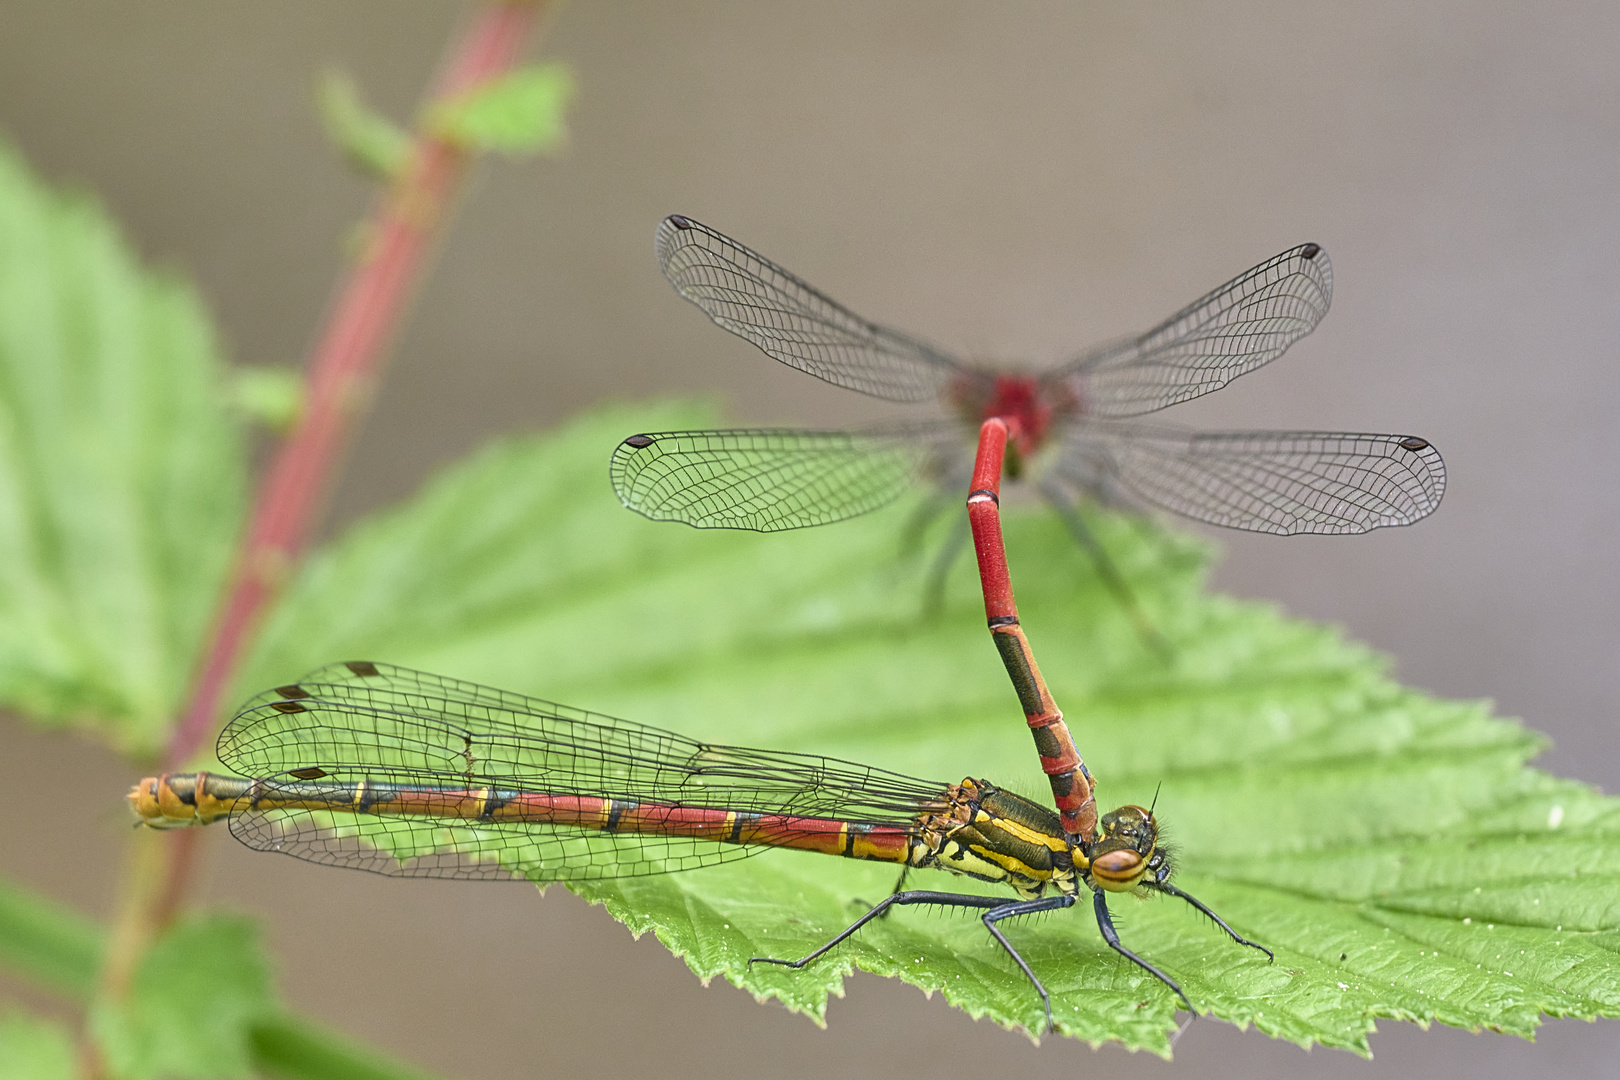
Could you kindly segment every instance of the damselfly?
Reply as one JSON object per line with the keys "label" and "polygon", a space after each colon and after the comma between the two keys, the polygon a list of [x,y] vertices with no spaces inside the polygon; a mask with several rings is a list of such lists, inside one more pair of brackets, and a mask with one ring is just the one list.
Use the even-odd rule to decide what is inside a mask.
{"label": "damselfly", "polygon": [[760,429],[647,433],[629,437],[614,452],[609,471],[623,505],[649,517],[700,526],[772,531],[839,521],[881,507],[924,478],[953,493],[968,477],[967,433],[990,416],[1016,420],[1017,434],[1006,460],[1009,477],[1032,471],[1038,489],[1097,562],[1108,586],[1129,603],[1118,575],[1076,511],[1080,496],[1135,499],[1202,522],[1266,533],[1357,533],[1415,522],[1436,509],[1446,485],[1442,457],[1426,439],[1412,435],[1283,431],[1188,432],[1133,419],[1208,393],[1274,359],[1316,326],[1329,307],[1333,277],[1325,250],[1313,243],[1290,248],[1221,286],[1143,334],[1098,347],[1050,371],[996,373],[975,368],[928,343],[864,319],[757,253],[691,218],[674,214],[659,226],[655,247],[661,269],[676,290],[718,324],[786,364],[848,389],[895,402],[943,401],[957,418],[851,431]]}
{"label": "damselfly", "polygon": [[1128,805],[1102,817],[1094,838],[1067,836],[1057,814],[981,779],[939,783],[827,757],[719,745],[474,684],[368,661],[330,665],[252,699],[221,733],[217,748],[221,762],[244,775],[170,774],[142,779],[128,795],[140,822],[159,829],[229,820],[232,834],[252,848],[397,876],[578,882],[690,870],[780,847],[945,871],[1011,887],[1017,899],[908,889],[882,900],[820,949],[797,961],[758,959],[802,968],[893,907],[922,904],[978,910],[987,929],[1038,991],[1052,1023],[1048,992],[997,924],[1011,917],[1070,907],[1089,888],[1101,934],[1112,948],[1187,999],[1176,981],[1120,943],[1105,899],[1110,892],[1157,892],[1181,898],[1215,920],[1234,941],[1262,950],[1170,882],[1173,865],[1151,810]]}

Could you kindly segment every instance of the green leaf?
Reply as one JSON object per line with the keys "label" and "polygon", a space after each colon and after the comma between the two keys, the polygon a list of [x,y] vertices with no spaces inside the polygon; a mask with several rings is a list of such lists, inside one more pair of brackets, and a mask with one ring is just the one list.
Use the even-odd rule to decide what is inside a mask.
{"label": "green leaf", "polygon": [[40,981],[54,989],[81,996],[90,993],[101,959],[102,945],[96,925],[81,915],[0,878],[0,964]]}
{"label": "green leaf", "polygon": [[503,152],[512,155],[526,155],[557,150],[566,137],[566,111],[577,89],[573,75],[565,64],[549,63],[523,67],[482,85],[457,98],[435,107],[428,127],[442,137],[481,150]]}
{"label": "green leaf", "polygon": [[390,1059],[378,1052],[316,1026],[301,1018],[279,1015],[264,1018],[254,1026],[250,1039],[256,1072],[286,1080],[429,1080],[429,1075]]}
{"label": "green leaf", "polygon": [[143,751],[159,742],[175,710],[212,613],[244,508],[245,474],[241,438],[225,407],[217,345],[199,300],[178,277],[142,270],[102,211],[86,198],[55,195],[33,178],[13,152],[0,145],[0,701],[42,723],[86,725],[121,747]]}
{"label": "green leaf", "polygon": [[304,382],[301,374],[294,368],[276,365],[238,366],[229,372],[228,395],[231,405],[244,419],[264,426],[279,434],[285,434],[296,424],[303,407]]}
{"label": "green leaf", "polygon": [[[1392,683],[1381,658],[1326,629],[1203,590],[1206,549],[1139,521],[1098,514],[1091,521],[1155,625],[1175,645],[1173,660],[1156,657],[1052,516],[1010,509],[1007,537],[1023,622],[1108,806],[1154,798],[1185,870],[1178,880],[1246,935],[1277,950],[1274,966],[1171,898],[1113,898],[1126,944],[1180,979],[1198,1009],[1306,1046],[1316,1042],[1365,1053],[1377,1017],[1531,1033],[1541,1015],[1620,1015],[1620,802],[1526,767],[1543,740],[1479,704],[1439,701]],[[946,781],[977,775],[1043,800],[1048,796],[1019,707],[986,633],[971,560],[958,559],[938,615],[922,615],[922,553],[901,557],[906,507],[824,529],[764,536],[650,523],[619,508],[605,480],[607,456],[627,433],[708,424],[703,411],[669,405],[601,411],[552,436],[504,441],[440,477],[410,504],[372,520],[309,561],[271,620],[239,688],[245,695],[335,659],[375,658],[464,677],[725,742],[824,753]],[[1037,1030],[1042,1013],[1030,986],[972,916],[899,911],[801,972],[747,964],[749,956],[802,957],[893,887],[893,868],[776,850],[726,867],[578,887],[637,933],[654,932],[704,980],[719,976],[818,1019],[852,967],[902,978],[975,1015]],[[1084,907],[1010,927],[1011,937],[1051,991],[1062,1033],[1167,1053],[1176,999],[1107,949]],[[981,891],[959,878],[916,873],[916,887]]]}
{"label": "green leaf", "polygon": [[252,1073],[251,1037],[254,1026],[275,1011],[266,962],[259,951],[256,927],[246,918],[216,915],[185,920],[162,935],[143,956],[132,985],[137,988],[115,1007],[102,1002],[92,1012],[92,1023],[103,1054],[113,1074],[138,1080],[161,1076],[182,1080],[245,1077]]}
{"label": "green leaf", "polygon": [[[103,930],[91,919],[0,878],[0,964],[79,998],[87,998],[93,990],[103,949]],[[250,1027],[249,1042],[255,1072],[291,1080],[423,1080],[427,1075],[297,1016],[280,1012],[258,1015]],[[231,935],[222,936],[225,945],[235,946]],[[0,1067],[0,1077],[12,1074]]]}
{"label": "green leaf", "polygon": [[75,1049],[71,1033],[60,1023],[15,1012],[10,1012],[0,1017],[0,1075],[12,1080],[72,1080],[77,1075]]}
{"label": "green leaf", "polygon": [[402,170],[410,154],[411,142],[409,134],[390,120],[365,106],[353,77],[339,71],[328,71],[317,86],[317,103],[327,135],[355,168],[363,174],[384,180],[392,179]]}

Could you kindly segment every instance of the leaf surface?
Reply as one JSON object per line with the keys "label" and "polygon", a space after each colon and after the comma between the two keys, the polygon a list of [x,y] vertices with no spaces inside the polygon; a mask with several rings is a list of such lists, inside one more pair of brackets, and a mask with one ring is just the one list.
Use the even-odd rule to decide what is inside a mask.
{"label": "leaf surface", "polygon": [[499,77],[435,108],[429,124],[436,133],[479,150],[498,151],[516,156],[552,152],[566,139],[566,111],[577,87],[569,67],[558,62],[526,66]]}
{"label": "leaf surface", "polygon": [[12,1080],[73,1080],[77,1073],[73,1041],[70,1032],[60,1023],[15,1011],[0,1015],[0,1075]]}
{"label": "leaf surface", "polygon": [[44,723],[87,726],[126,750],[149,751],[170,723],[215,604],[242,512],[246,479],[241,441],[221,392],[221,365],[208,320],[191,288],[174,276],[142,269],[103,212],[86,198],[54,194],[35,179],[12,151],[0,145],[0,702]]}
{"label": "leaf surface", "polygon": [[[1113,898],[1125,943],[1181,980],[1198,1009],[1294,1042],[1368,1051],[1367,1035],[1380,1016],[1531,1034],[1541,1014],[1592,1017],[1620,1013],[1620,802],[1526,767],[1544,741],[1479,704],[1436,700],[1393,683],[1383,659],[1327,628],[1285,618],[1272,608],[1204,592],[1205,548],[1140,521],[1096,514],[1092,523],[1156,626],[1175,646],[1170,662],[1150,651],[1053,517],[1009,507],[1008,546],[1024,625],[1107,806],[1153,799],[1184,870],[1178,880],[1246,935],[1277,950],[1276,964],[1232,943],[1192,909],[1166,898]],[[276,613],[239,688],[246,694],[334,659],[374,658],[441,672],[678,730],[705,740],[829,754],[945,781],[977,775],[1038,798],[1047,790],[1015,698],[986,633],[972,566],[958,559],[940,613],[922,615],[922,568],[932,551],[901,555],[904,508],[830,528],[764,536],[654,524],[620,509],[606,484],[606,459],[625,433],[708,424],[692,407],[650,406],[599,412],[554,435],[503,442],[441,476],[408,505],[372,520],[311,561]],[[1037,1029],[1038,998],[972,915],[898,911],[802,972],[747,964],[749,956],[800,957],[828,939],[893,887],[893,868],[776,850],[726,867],[579,887],[637,933],[652,931],[706,980],[717,975],[818,1019],[853,967],[906,979],[976,1016]],[[1085,907],[1011,926],[1010,936],[1050,989],[1062,1033],[1167,1053],[1177,1000],[1105,947]],[[966,880],[919,871],[912,886],[981,892]]]}
{"label": "leaf surface", "polygon": [[[0,878],[0,964],[80,999],[93,994],[104,946],[101,926],[55,900]],[[254,1069],[260,1074],[293,1080],[425,1080],[427,1075],[299,1016],[279,1011],[263,1013],[253,1010],[257,1017],[248,1034]],[[0,1076],[11,1077],[4,1054],[5,1028],[0,1023]],[[227,933],[219,938],[228,959],[237,952],[237,939]],[[53,1036],[24,1032],[21,1038],[49,1041]],[[48,1067],[52,1060],[48,1050],[40,1052]]]}
{"label": "leaf surface", "polygon": [[258,947],[256,927],[246,918],[217,915],[190,919],[171,928],[149,948],[140,963],[132,986],[139,987],[115,1007],[104,1003],[93,1008],[92,1023],[101,1050],[113,1075],[137,1080],[167,1076],[181,1080],[224,1080],[251,1075],[253,1068],[251,1039],[255,1026],[276,1013],[266,962]]}
{"label": "leaf surface", "polygon": [[316,102],[329,139],[337,146],[355,168],[364,174],[385,181],[394,179],[408,163],[411,147],[410,135],[386,117],[367,106],[354,79],[349,74],[333,70],[326,73],[317,85]]}

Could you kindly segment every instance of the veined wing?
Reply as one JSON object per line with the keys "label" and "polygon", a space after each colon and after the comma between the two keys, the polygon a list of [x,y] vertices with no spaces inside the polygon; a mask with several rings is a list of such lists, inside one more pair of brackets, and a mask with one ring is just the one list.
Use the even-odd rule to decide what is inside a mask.
{"label": "veined wing", "polygon": [[1187,432],[1136,425],[1089,424],[1078,427],[1069,437],[1057,467],[1076,483],[1099,463],[1127,490],[1150,503],[1195,520],[1233,528],[1286,535],[1301,533],[1346,534],[1414,523],[1439,505],[1445,488],[1445,468],[1439,452],[1421,437],[1387,434],[1300,432]]}
{"label": "veined wing", "polygon": [[1312,331],[1329,309],[1332,287],[1332,270],[1325,250],[1315,244],[1302,244],[1271,258],[1196,301],[1142,335],[1096,349],[1046,377],[1048,381],[1078,380],[1077,390],[1093,415],[1112,419],[1140,415],[1206,394],[1280,356],[1291,344]]}
{"label": "veined wing", "polygon": [[[302,802],[298,808],[253,809],[231,816],[231,831],[251,847],[401,876],[575,880],[660,873],[744,857],[759,849],[679,833],[684,810],[791,815],[904,826],[945,792],[947,786],[825,757],[707,744],[667,731],[457,680],[378,663],[352,662],[329,666],[251,699],[219,736],[218,757],[230,769],[259,780],[262,792]],[[543,795],[547,806],[602,807],[603,816],[589,823],[506,821],[477,812],[493,791],[499,803],[514,806]],[[628,824],[650,822],[672,827],[628,831]],[[623,816],[622,831],[610,831],[613,811]]]}
{"label": "veined wing", "polygon": [[652,519],[681,521],[695,527],[777,531],[838,522],[882,507],[931,473],[947,448],[961,445],[961,433],[954,421],[849,431],[810,431],[790,429],[756,429],[664,432],[631,436],[617,447],[610,462],[611,482],[623,505]]}
{"label": "veined wing", "polygon": [[952,358],[927,344],[864,319],[775,264],[719,232],[683,216],[671,214],[657,229],[655,249],[661,270],[681,296],[698,306],[718,325],[746,339],[777,360],[829,382],[887,400],[910,402],[934,400],[960,368]]}

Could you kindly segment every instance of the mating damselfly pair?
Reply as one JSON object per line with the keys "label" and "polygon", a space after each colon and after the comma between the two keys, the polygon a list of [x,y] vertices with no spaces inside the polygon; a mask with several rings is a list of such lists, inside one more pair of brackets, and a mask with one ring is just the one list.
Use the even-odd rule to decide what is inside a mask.
{"label": "mating damselfly pair", "polygon": [[[1183,899],[1211,918],[1235,941],[1270,955],[1171,882],[1173,865],[1151,808],[1129,805],[1099,816],[1092,779],[1041,676],[1017,616],[999,527],[999,482],[1054,445],[1040,489],[1087,542],[1072,497],[1121,485],[1145,500],[1203,520],[1272,532],[1353,532],[1414,521],[1434,509],[1444,489],[1443,464],[1427,441],[1415,436],[1308,433],[1175,434],[1134,424],[1127,419],[1206,392],[1273,359],[1320,320],[1332,291],[1327,256],[1314,244],[1291,249],[1192,304],[1157,329],[1044,376],[981,375],[930,347],[854,315],[746,248],[686,218],[672,217],[659,229],[659,261],[683,295],[776,358],[841,385],[905,401],[940,393],[980,426],[979,453],[969,469],[945,450],[961,438],[954,423],[870,432],[677,432],[628,438],[613,459],[613,482],[627,505],[655,517],[766,530],[835,521],[883,503],[923,475],[967,492],[989,627],[1032,731],[1057,812],[979,778],[936,782],[826,757],[718,745],[510,693],[370,661],[333,665],[253,698],[220,735],[218,758],[243,776],[172,774],[142,779],[129,796],[142,823],[164,829],[225,819],[248,846],[395,875],[569,882],[695,869],[777,847],[901,865],[896,890],[807,957],[755,959],[803,967],[893,908],[919,904],[973,909],[1037,991],[1053,1025],[1048,990],[998,925],[1008,918],[1071,907],[1088,891],[1105,942],[1191,1004],[1175,979],[1122,944],[1107,906],[1110,892],[1161,893]],[[931,867],[1010,887],[1017,898],[903,889],[906,871]]]}
{"label": "mating damselfly pair", "polygon": [[[1109,911],[1110,892],[1161,893],[1183,899],[1210,917],[1235,941],[1262,951],[1172,882],[1173,863],[1151,808],[1128,805],[1098,816],[1093,784],[1018,624],[995,501],[1008,427],[999,420],[987,423],[970,505],[992,635],[1022,703],[1058,812],[980,778],[934,782],[832,758],[719,745],[474,684],[368,661],[332,665],[255,697],[225,728],[216,747],[220,761],[243,776],[193,773],[146,777],[129,794],[139,821],[159,829],[229,820],[232,832],[249,847],[392,875],[572,882],[695,869],[777,847],[901,865],[895,890],[824,945],[801,959],[754,958],[802,968],[893,908],[918,904],[972,909],[1040,995],[1047,1030],[1053,1026],[1050,997],[1040,978],[997,924],[1010,918],[1071,907],[1088,891],[1105,942],[1193,1006],[1176,979],[1122,944]],[[1012,888],[1014,898],[902,888],[909,869],[940,869]]]}

